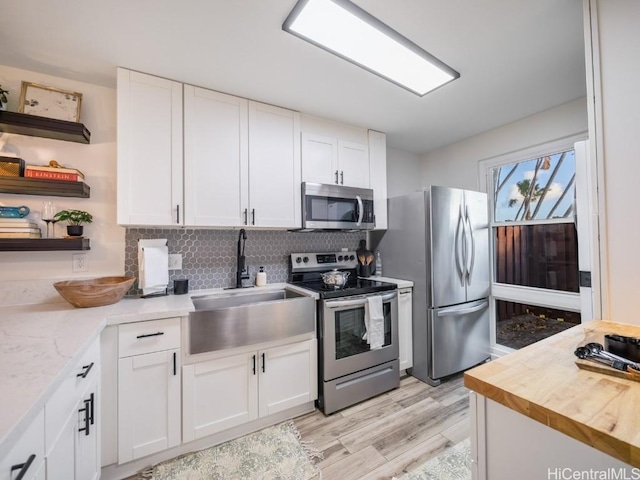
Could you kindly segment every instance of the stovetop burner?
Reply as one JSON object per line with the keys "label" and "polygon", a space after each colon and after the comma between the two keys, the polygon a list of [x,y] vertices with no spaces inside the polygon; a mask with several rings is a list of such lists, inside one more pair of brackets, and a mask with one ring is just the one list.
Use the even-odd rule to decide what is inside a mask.
{"label": "stovetop burner", "polygon": [[[357,269],[358,263],[355,257],[355,252],[341,252],[337,253],[313,253],[291,254],[290,283],[313,291],[319,294],[321,299],[367,294],[397,289],[396,284],[376,280],[375,277],[367,278],[357,278]],[[323,281],[321,274],[335,268],[350,272],[347,282],[344,286],[325,285]]]}

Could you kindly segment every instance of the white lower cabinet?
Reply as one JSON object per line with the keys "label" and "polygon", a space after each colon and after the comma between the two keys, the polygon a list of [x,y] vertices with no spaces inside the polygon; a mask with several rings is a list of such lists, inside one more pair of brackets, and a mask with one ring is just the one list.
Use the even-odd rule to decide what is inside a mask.
{"label": "white lower cabinet", "polygon": [[408,288],[402,288],[398,290],[398,323],[399,345],[399,367],[400,371],[413,367],[412,336],[412,287]]}
{"label": "white lower cabinet", "polygon": [[315,400],[317,396],[317,343],[315,339],[307,341],[229,356],[218,359],[185,366],[183,370],[183,438],[185,442],[205,437],[223,430]]}
{"label": "white lower cabinet", "polygon": [[179,445],[181,441],[180,425],[181,395],[180,317],[162,319],[124,324],[118,327],[118,424],[117,438],[118,448],[118,463],[122,464]]}
{"label": "white lower cabinet", "polygon": [[118,359],[118,463],[124,463],[176,446],[180,444],[180,349],[172,349]]}
{"label": "white lower cabinet", "polygon": [[100,390],[99,386],[100,374],[100,351],[99,340],[95,341],[76,366],[67,376],[59,388],[45,406],[45,422],[46,476],[47,480],[97,480],[100,476],[100,435],[99,408]]}
{"label": "white lower cabinet", "polygon": [[44,480],[45,467],[44,454],[45,450],[44,437],[44,409],[42,409],[31,422],[19,439],[15,442],[6,456],[0,460],[0,480],[14,480],[22,473],[22,480]]}

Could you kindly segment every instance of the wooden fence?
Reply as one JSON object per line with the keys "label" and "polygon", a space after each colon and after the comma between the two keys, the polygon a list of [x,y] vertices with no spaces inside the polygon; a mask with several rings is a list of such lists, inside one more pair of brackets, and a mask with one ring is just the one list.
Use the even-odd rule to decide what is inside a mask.
{"label": "wooden fence", "polygon": [[[535,287],[570,292],[579,292],[578,271],[577,235],[573,223],[559,223],[557,224],[502,226],[496,228],[496,279],[498,283]],[[527,306],[508,302],[499,302],[498,313],[498,321],[523,313]]]}

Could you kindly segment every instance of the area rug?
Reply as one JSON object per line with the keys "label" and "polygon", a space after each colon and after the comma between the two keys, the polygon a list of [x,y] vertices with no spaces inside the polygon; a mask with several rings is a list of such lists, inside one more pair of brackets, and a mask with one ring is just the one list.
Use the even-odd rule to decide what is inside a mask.
{"label": "area rug", "polygon": [[310,443],[301,441],[299,433],[292,420],[204,450],[184,455],[159,464],[146,471],[144,477],[156,480],[307,480],[320,478],[320,471],[313,461],[322,458],[321,453],[312,447]]}
{"label": "area rug", "polygon": [[396,480],[471,480],[471,465],[470,442],[468,438],[447,450],[438,456],[429,460],[420,467],[400,477]]}

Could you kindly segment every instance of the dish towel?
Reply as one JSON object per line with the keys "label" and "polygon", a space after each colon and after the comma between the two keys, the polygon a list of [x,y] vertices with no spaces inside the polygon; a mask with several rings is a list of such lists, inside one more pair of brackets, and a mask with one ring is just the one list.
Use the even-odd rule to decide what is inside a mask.
{"label": "dish towel", "polygon": [[367,302],[365,310],[365,323],[367,331],[367,342],[369,343],[371,351],[372,350],[380,348],[384,345],[384,316],[382,299],[379,295],[367,297]]}
{"label": "dish towel", "polygon": [[167,239],[139,239],[138,245],[139,285],[143,292],[143,295],[166,294],[167,287],[169,282],[168,261],[168,254]]}

